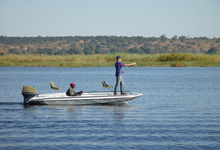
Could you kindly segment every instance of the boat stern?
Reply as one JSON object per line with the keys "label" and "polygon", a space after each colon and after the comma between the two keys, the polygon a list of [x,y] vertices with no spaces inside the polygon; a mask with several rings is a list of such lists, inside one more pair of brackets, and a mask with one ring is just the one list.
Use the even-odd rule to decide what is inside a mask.
{"label": "boat stern", "polygon": [[26,105],[28,100],[32,98],[37,95],[37,92],[35,87],[27,86],[23,86],[22,94],[24,98],[23,104],[24,103]]}

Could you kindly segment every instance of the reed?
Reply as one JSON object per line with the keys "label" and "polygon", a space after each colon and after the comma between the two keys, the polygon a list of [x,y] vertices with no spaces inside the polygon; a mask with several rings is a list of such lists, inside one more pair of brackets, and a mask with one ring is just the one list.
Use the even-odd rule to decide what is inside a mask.
{"label": "reed", "polygon": [[138,66],[143,67],[197,67],[202,66],[220,67],[220,54],[216,55],[198,54],[177,53],[169,54],[151,54],[153,55],[145,54],[137,54],[121,53],[116,54],[106,54],[84,55],[8,55],[0,56],[0,66],[25,66],[42,67],[46,66],[53,67],[110,67],[114,66],[115,61],[116,61],[115,57],[119,54],[122,58],[122,62],[129,63],[136,62]]}
{"label": "reed", "polygon": [[218,58],[217,57],[213,57],[214,55],[198,54],[182,53],[174,53],[172,54],[164,54],[160,56],[159,57],[159,61],[163,62],[178,61],[204,61],[202,62],[206,61],[209,61],[214,62],[218,61]]}

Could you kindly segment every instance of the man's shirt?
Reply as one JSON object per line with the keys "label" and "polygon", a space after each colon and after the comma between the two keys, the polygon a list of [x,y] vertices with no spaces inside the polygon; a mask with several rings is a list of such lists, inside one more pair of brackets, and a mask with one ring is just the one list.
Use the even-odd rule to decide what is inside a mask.
{"label": "man's shirt", "polygon": [[117,61],[115,64],[115,67],[116,71],[115,76],[121,76],[122,75],[121,70],[122,67],[126,65],[125,64],[121,62]]}
{"label": "man's shirt", "polygon": [[74,89],[70,87],[67,91],[66,94],[68,96],[72,96],[76,94],[77,93],[73,90]]}

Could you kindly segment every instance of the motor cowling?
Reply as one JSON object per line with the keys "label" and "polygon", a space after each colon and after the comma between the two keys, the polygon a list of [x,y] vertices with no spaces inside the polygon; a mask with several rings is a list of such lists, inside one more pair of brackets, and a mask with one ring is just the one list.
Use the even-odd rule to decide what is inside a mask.
{"label": "motor cowling", "polygon": [[28,104],[26,102],[30,99],[37,95],[37,92],[35,87],[27,86],[23,86],[22,94],[24,98],[24,104]]}

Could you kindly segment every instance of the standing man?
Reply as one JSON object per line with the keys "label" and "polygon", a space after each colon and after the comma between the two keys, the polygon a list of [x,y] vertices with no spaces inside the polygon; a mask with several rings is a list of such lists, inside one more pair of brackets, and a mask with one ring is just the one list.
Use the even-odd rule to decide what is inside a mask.
{"label": "standing man", "polygon": [[116,57],[117,61],[115,64],[116,73],[115,74],[116,78],[116,82],[114,90],[114,95],[117,95],[117,90],[119,83],[120,85],[120,89],[121,95],[127,95],[127,93],[124,93],[124,83],[122,75],[122,73],[125,73],[125,71],[121,71],[121,68],[125,66],[130,66],[128,67],[136,65],[136,63],[129,64],[125,64],[121,62],[121,58],[122,57],[118,56]]}

